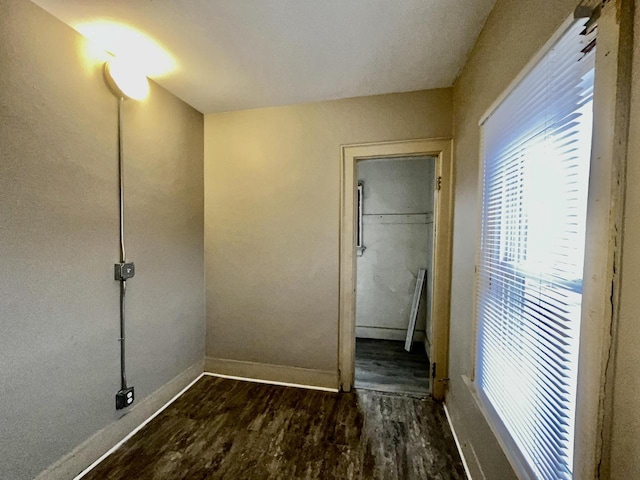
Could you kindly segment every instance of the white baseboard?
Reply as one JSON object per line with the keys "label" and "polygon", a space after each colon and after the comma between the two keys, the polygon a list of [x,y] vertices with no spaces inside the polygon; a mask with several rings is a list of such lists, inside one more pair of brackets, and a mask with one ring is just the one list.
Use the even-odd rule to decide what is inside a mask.
{"label": "white baseboard", "polygon": [[468,480],[472,480],[472,476],[460,443],[455,430],[448,411],[446,404],[443,403],[444,411],[451,431],[454,438],[455,443],[463,464],[464,469]]}
{"label": "white baseboard", "polygon": [[144,426],[156,416],[200,378],[203,373],[203,365],[201,361],[194,365],[145,398],[139,403],[133,406],[127,414],[100,430],[38,475],[35,480],[68,480],[76,478],[80,478]]}
{"label": "white baseboard", "polygon": [[337,371],[327,371],[287,366],[226,359],[206,357],[204,367],[205,374],[210,374],[227,378],[264,383],[332,391],[338,391],[338,378]]}
{"label": "white baseboard", "polygon": [[[379,339],[401,341],[405,341],[407,333],[407,329],[397,329],[381,327],[361,326],[356,326],[356,338]],[[425,331],[416,330],[414,334],[414,341],[423,342],[425,338]]]}

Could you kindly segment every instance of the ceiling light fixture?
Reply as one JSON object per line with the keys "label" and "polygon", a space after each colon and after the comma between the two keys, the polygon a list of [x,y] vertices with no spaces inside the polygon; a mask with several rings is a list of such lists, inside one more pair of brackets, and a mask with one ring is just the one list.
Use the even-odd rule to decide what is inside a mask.
{"label": "ceiling light fixture", "polygon": [[127,24],[104,20],[96,20],[87,22],[73,24],[74,28],[90,41],[94,45],[107,52],[119,60],[124,60],[135,67],[136,71],[141,72],[150,78],[157,79],[168,75],[177,70],[178,66],[176,60],[169,54],[167,50],[151,37]]}
{"label": "ceiling light fixture", "polygon": [[142,100],[147,97],[149,90],[148,78],[133,65],[116,57],[105,63],[104,71],[108,83],[114,92],[120,97],[128,98],[136,100]]}

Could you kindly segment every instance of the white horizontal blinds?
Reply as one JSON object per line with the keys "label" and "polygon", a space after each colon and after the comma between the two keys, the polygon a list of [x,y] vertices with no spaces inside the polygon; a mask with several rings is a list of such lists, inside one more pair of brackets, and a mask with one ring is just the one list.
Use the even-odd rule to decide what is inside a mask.
{"label": "white horizontal blinds", "polygon": [[490,404],[509,434],[508,442],[514,446],[533,478],[556,480],[572,478],[575,405],[585,234],[586,209],[592,126],[592,101],[595,49],[586,48],[592,39],[582,34],[584,21],[572,26],[491,115],[483,125],[484,169],[481,240],[478,270],[477,299],[478,336],[477,348],[477,381],[482,398]]}

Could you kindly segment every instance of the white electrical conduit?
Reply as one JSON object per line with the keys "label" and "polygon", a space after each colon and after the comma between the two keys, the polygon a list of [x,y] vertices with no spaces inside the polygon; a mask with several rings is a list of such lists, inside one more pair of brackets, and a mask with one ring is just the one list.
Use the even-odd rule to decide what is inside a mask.
{"label": "white electrical conduit", "polygon": [[[119,226],[120,248],[120,264],[126,263],[126,257],[124,239],[124,193],[123,142],[123,110],[124,98],[121,96],[118,103],[118,133],[119,155]],[[121,278],[120,283],[120,337],[121,375],[121,390],[127,389],[125,354],[125,310],[126,280]]]}

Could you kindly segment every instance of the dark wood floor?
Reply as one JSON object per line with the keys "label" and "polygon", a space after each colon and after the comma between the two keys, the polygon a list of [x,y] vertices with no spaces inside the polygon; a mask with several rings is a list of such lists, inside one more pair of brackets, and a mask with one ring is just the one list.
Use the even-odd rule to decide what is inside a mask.
{"label": "dark wood floor", "polygon": [[429,361],[422,342],[414,342],[411,352],[405,352],[404,347],[404,342],[397,341],[366,339],[357,338],[356,343],[355,368],[355,384],[356,388],[373,390],[386,392],[411,394],[422,396],[429,394],[429,374],[430,368]]}
{"label": "dark wood floor", "polygon": [[212,377],[204,377],[174,403],[83,478],[87,480],[176,479],[231,479],[236,480],[345,479],[464,479],[464,471],[441,405],[431,400],[366,391],[342,394],[259,384]]}

